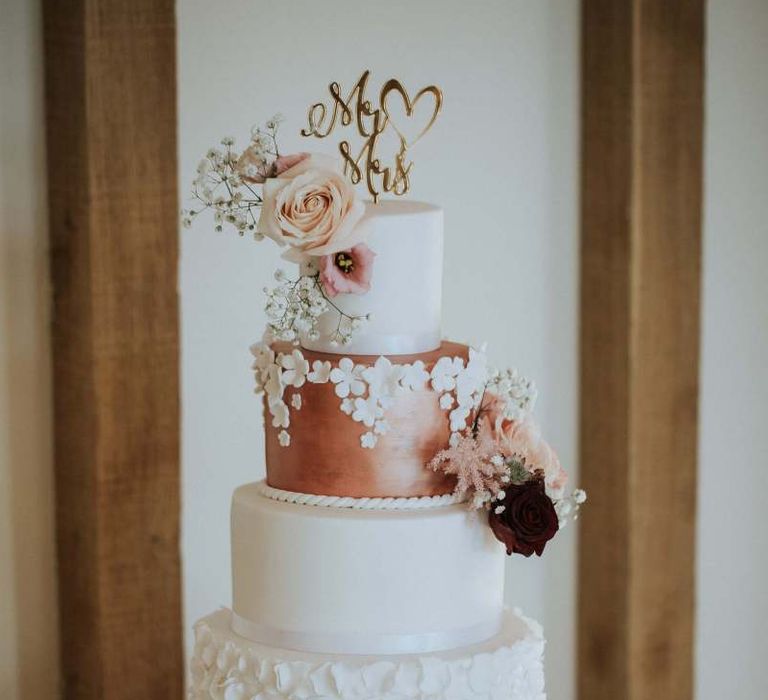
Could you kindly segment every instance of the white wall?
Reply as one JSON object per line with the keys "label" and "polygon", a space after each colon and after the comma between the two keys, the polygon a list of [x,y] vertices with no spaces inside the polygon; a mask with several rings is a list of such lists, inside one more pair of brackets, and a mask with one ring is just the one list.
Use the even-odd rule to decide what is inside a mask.
{"label": "white wall", "polygon": [[48,281],[43,116],[41,19],[38,3],[27,0],[3,0],[0,21],[0,697],[4,700],[37,700],[57,697],[58,665],[51,439]]}
{"label": "white wall", "polygon": [[[185,193],[200,156],[224,134],[246,138],[251,125],[280,110],[289,117],[282,139],[284,149],[333,149],[333,143],[298,138],[308,105],[324,95],[328,83],[335,79],[348,87],[366,67],[378,81],[397,75],[411,88],[434,81],[443,88],[446,105],[435,129],[412,151],[416,163],[411,198],[441,203],[446,213],[444,328],[447,337],[474,342],[487,340],[493,363],[516,366],[536,379],[540,388],[539,419],[566,464],[575,472],[578,86],[577,7],[576,0],[467,2],[463,1],[313,2],[261,3],[239,0],[222,5],[205,0],[182,0],[178,5],[181,186]],[[275,246],[212,233],[212,227],[199,224],[182,236],[181,285],[183,334],[184,564],[187,632],[195,619],[230,600],[228,508],[233,488],[264,475],[263,444],[259,404],[252,394],[248,347],[262,332],[261,289],[268,282],[279,257]],[[548,686],[553,700],[573,697],[574,529],[554,541],[543,560],[510,559],[509,601],[542,620],[547,629]]]}
{"label": "white wall", "polygon": [[768,697],[768,525],[766,501],[768,494],[768,99],[768,4],[763,0],[732,0],[708,4],[703,296],[698,543],[697,692],[698,700],[751,700]]}

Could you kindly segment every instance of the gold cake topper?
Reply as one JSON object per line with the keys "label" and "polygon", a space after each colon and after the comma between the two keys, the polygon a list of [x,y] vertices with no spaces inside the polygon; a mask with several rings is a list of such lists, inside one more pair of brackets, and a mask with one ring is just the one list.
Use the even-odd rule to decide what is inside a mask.
{"label": "gold cake topper", "polygon": [[[345,99],[339,84],[335,81],[328,85],[332,102],[330,111],[322,101],[313,105],[308,110],[308,126],[300,131],[302,136],[324,138],[330,135],[339,122],[343,128],[354,122],[363,141],[361,149],[355,154],[348,140],[341,141],[338,147],[344,161],[344,170],[354,184],[358,184],[364,177],[367,189],[376,203],[382,190],[399,196],[405,194],[410,188],[410,173],[414,162],[408,160],[408,149],[417,143],[433,125],[439,114],[442,104],[442,92],[433,84],[420,89],[412,99],[400,81],[393,78],[384,83],[380,91],[376,107],[365,97],[370,71],[366,69]],[[406,119],[412,118],[417,104],[423,98],[432,98],[432,112],[424,127],[409,139],[405,132],[405,122],[397,123],[393,117],[394,101],[399,101]],[[383,165],[377,152],[380,137],[390,126],[396,135],[399,146],[390,165]]]}

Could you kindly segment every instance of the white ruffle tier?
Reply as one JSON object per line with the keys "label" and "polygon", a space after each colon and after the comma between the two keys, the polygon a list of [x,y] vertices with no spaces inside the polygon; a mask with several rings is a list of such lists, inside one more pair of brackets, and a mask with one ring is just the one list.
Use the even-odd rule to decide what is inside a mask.
{"label": "white ruffle tier", "polygon": [[498,635],[484,643],[434,654],[374,657],[353,655],[337,656],[281,650],[253,643],[235,634],[231,629],[231,611],[223,609],[200,620],[195,627],[195,647],[191,667],[189,694],[191,700],[545,700],[543,662],[544,639],[539,624],[524,617],[518,611],[505,613],[502,631]]}

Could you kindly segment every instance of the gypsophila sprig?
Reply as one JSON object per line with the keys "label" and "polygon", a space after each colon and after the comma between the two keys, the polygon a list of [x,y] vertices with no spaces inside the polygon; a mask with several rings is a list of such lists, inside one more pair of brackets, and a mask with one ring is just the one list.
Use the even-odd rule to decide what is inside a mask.
{"label": "gypsophila sprig", "polygon": [[494,370],[486,387],[487,391],[504,399],[505,403],[504,415],[506,419],[515,420],[521,418],[523,414],[533,412],[537,396],[537,390],[533,381],[523,376],[515,369]]}
{"label": "gypsophila sprig", "polygon": [[277,270],[274,276],[279,285],[272,289],[265,288],[266,299],[265,310],[268,320],[267,326],[276,339],[298,343],[300,334],[304,333],[311,341],[320,338],[319,317],[328,310],[334,311],[338,317],[336,328],[331,337],[331,343],[346,345],[350,343],[355,332],[360,329],[369,317],[363,316],[352,316],[342,311],[326,294],[320,281],[319,273],[301,275],[296,279],[292,279],[282,270]]}
{"label": "gypsophila sprig", "polygon": [[559,522],[559,527],[562,529],[568,522],[577,520],[579,515],[579,511],[582,504],[586,502],[587,498],[586,492],[582,489],[575,489],[570,495],[555,502],[555,510],[558,516]]}
{"label": "gypsophila sprig", "polygon": [[205,211],[213,211],[214,231],[221,232],[228,225],[241,236],[250,231],[258,241],[265,237],[257,229],[257,212],[264,203],[261,194],[254,185],[261,183],[273,174],[275,162],[280,155],[277,139],[278,129],[283,117],[277,114],[262,127],[254,127],[249,145],[239,154],[235,149],[235,138],[230,136],[222,138],[219,147],[210,148],[197,166],[196,176],[192,185],[192,197],[198,202],[193,208],[181,210],[182,223],[185,228],[190,228],[194,220]]}

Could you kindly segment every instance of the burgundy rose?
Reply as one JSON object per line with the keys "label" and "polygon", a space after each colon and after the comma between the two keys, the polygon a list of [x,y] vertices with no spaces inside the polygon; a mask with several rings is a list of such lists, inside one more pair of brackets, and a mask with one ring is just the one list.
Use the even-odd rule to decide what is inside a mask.
{"label": "burgundy rose", "polygon": [[496,538],[506,546],[507,554],[518,553],[528,557],[535,553],[540,557],[547,542],[554,537],[559,528],[558,517],[552,501],[546,494],[544,480],[540,474],[535,477],[519,485],[509,485],[504,500],[495,502],[489,514],[489,524]]}

